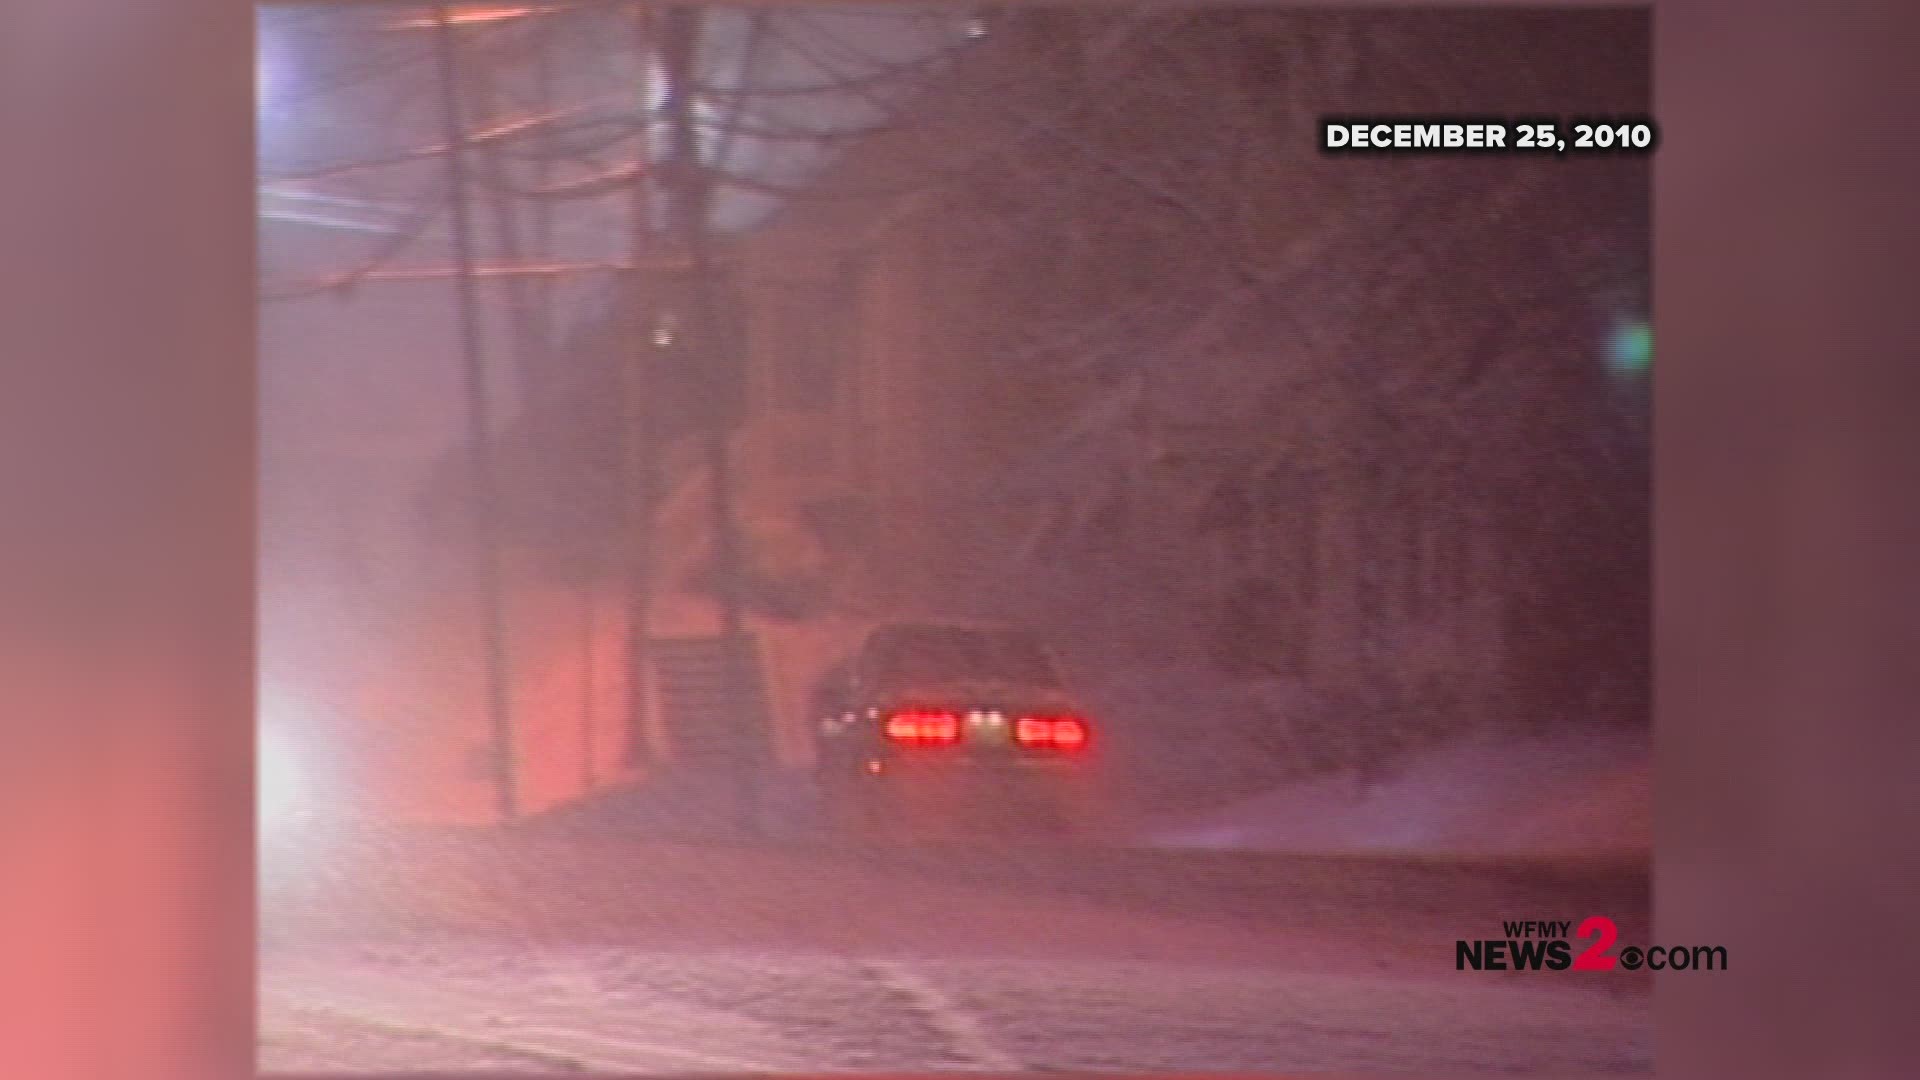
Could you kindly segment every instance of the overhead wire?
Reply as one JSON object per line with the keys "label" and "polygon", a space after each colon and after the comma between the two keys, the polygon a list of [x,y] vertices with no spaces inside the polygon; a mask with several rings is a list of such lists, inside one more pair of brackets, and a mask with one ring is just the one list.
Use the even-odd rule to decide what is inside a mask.
{"label": "overhead wire", "polygon": [[[517,142],[524,136],[612,129],[592,149],[606,151],[643,133],[652,120],[643,111],[626,120],[615,117],[593,117],[571,127],[558,126],[559,115],[515,122],[472,135],[472,143]],[[704,120],[701,126],[712,134],[766,141],[817,142],[850,142],[881,132],[881,128],[870,126],[842,132],[740,119],[745,108],[737,108],[731,121]],[[448,145],[434,144],[374,157],[286,171],[265,178],[268,183],[311,182],[419,162],[448,153]],[[822,69],[836,76],[828,82],[790,88],[791,92],[818,95],[863,88],[864,80],[843,77],[828,65]],[[601,182],[528,192],[531,197],[551,198],[574,194],[599,194]],[[716,100],[778,94],[781,90],[744,89],[737,93],[702,86],[699,95]],[[926,65],[891,64],[884,73],[887,79],[929,75]],[[756,20],[764,35],[766,27],[793,16],[762,13]],[[862,93],[868,104],[881,111],[888,108],[885,99]],[[553,160],[586,157],[578,148],[569,148]],[[583,105],[563,112],[585,112],[589,106]],[[541,156],[536,152],[515,151],[531,158]]]}
{"label": "overhead wire", "polygon": [[[474,135],[474,143],[513,145],[512,154],[523,159],[587,164],[594,171],[592,176],[547,184],[526,184],[512,180],[501,166],[487,169],[483,181],[496,188],[528,199],[547,200],[602,197],[645,172],[644,166],[634,163],[615,168],[603,167],[591,159],[593,153],[609,151],[644,134],[649,126],[643,113],[633,119],[594,117],[570,126],[557,126],[559,115],[521,121]],[[732,144],[739,139],[804,143],[853,142],[889,129],[866,127],[837,132],[740,120],[741,104],[731,119],[703,118],[701,130]],[[434,145],[274,178],[279,181],[310,181],[388,168],[446,154],[447,146]],[[573,147],[551,154],[521,149],[516,145],[531,138],[603,129],[609,132],[588,148]],[[806,195],[804,186],[752,180],[731,170],[720,169],[717,177],[722,183],[780,197]],[[899,195],[905,188],[841,192],[841,197],[864,198]],[[582,105],[562,112],[584,112],[591,106]],[[820,94],[821,83],[808,91]]]}
{"label": "overhead wire", "polygon": [[[849,141],[891,133],[911,133],[909,128],[900,123],[906,106],[898,99],[880,96],[872,87],[907,76],[910,69],[913,77],[933,77],[932,65],[946,57],[938,53],[918,65],[889,65],[886,78],[871,81],[848,75],[833,62],[819,55],[780,22],[768,28],[790,51],[828,77],[813,93],[848,94],[866,103],[872,115],[886,118],[885,124],[872,121],[849,130]],[[830,201],[895,199],[925,190],[932,181],[960,174],[916,166],[913,178],[888,185],[862,187],[820,182],[817,175],[799,182],[783,182],[729,170],[719,170],[713,179],[723,186],[792,201]]]}
{"label": "overhead wire", "polygon": [[[910,166],[911,181],[882,187],[854,188],[829,182],[788,185],[735,174],[722,177],[722,183],[792,200],[828,200],[896,197],[924,190],[930,186],[964,180],[995,160],[1017,159],[1028,139],[1045,133],[1040,129],[1018,132],[962,155],[959,160],[928,165],[917,161]],[[806,40],[795,37],[785,21],[774,29],[794,52],[830,78],[824,85],[861,96],[876,113],[900,116],[906,109],[902,102],[878,97],[863,82],[846,74],[836,61],[820,54]],[[975,102],[994,102],[1013,79],[969,87],[949,82],[940,86],[941,91]],[[1093,47],[1100,52],[1111,52],[1142,28],[1140,18],[1127,18]],[[874,135],[896,132],[928,139],[920,125],[896,123],[874,130]],[[1056,122],[1068,121],[1081,104],[1076,102],[1060,110]],[[938,118],[939,110],[916,107],[921,119]],[[936,146],[934,156],[951,156],[951,146]],[[1110,74],[1101,85],[1119,81],[1125,74]],[[883,58],[872,58],[875,64],[890,64]]]}
{"label": "overhead wire", "polygon": [[435,197],[420,200],[408,218],[390,233],[366,256],[349,269],[294,285],[262,289],[259,299],[270,302],[280,302],[304,299],[327,294],[339,295],[349,291],[373,272],[385,266],[420,239],[447,210],[447,191],[441,189]]}
{"label": "overhead wire", "polygon": [[[730,123],[718,127],[718,138],[716,144],[708,154],[709,159],[708,167],[716,172],[724,171],[737,138],[739,113],[745,106],[735,105],[735,115]],[[749,20],[739,66],[742,72],[753,69],[753,61],[766,37],[768,16],[765,12],[755,12]],[[715,136],[716,125],[703,122],[699,114],[702,101],[696,94],[692,100],[695,112],[693,126],[696,142],[703,136]],[[701,152],[696,145],[695,153]]]}
{"label": "overhead wire", "polygon": [[[1137,186],[1170,208],[1178,209],[1197,225],[1211,225],[1210,215],[1170,188],[1099,152],[1059,121],[1065,117],[1049,117],[1041,111],[1021,107],[1020,96],[997,94],[990,100],[1025,125],[1080,154],[1083,159]],[[842,52],[859,63],[882,63],[886,62],[842,41],[838,43]],[[1085,100],[1096,98],[1096,94],[1087,94]]]}
{"label": "overhead wire", "polygon": [[[263,178],[265,183],[309,182],[361,172],[382,170],[400,165],[416,163],[443,156],[450,151],[450,144],[435,143],[399,151],[375,158],[366,158],[296,171],[286,172]],[[484,146],[491,143],[520,138],[547,128],[566,114],[583,111],[589,106],[575,106],[544,117],[524,117],[465,134],[465,141],[468,146]],[[582,127],[596,126],[606,121],[596,119],[585,123]]]}
{"label": "overhead wire", "polygon": [[[714,107],[733,106],[730,113],[703,119],[702,130],[730,149],[716,160],[728,167],[715,169],[718,184],[783,200],[895,199],[924,193],[932,186],[961,180],[996,158],[1016,154],[1025,141],[1049,128],[1043,124],[959,156],[941,152],[939,161],[916,162],[906,182],[866,186],[819,182],[819,176],[789,182],[758,177],[735,163],[732,149],[751,142],[851,143],[880,134],[917,134],[903,120],[907,109],[900,100],[878,92],[888,84],[915,81],[918,90],[945,75],[951,84],[954,57],[965,44],[951,45],[912,62],[871,56],[839,39],[815,20],[793,13],[759,12],[754,19],[754,48],[773,40],[826,77],[803,86],[748,86],[720,87],[701,85],[696,91]],[[498,194],[540,203],[606,197],[646,175],[644,158],[609,166],[598,158],[647,133],[650,118],[641,109],[628,116],[599,116],[563,123],[592,108],[587,104],[562,109],[551,115],[521,119],[472,134],[469,144],[478,148],[476,178]],[[776,122],[750,107],[755,100],[802,95],[850,95],[865,104],[869,115],[886,117],[889,123],[838,131]],[[332,182],[424,161],[448,153],[449,146],[436,144],[369,158],[269,176],[268,183]],[[513,178],[507,158],[536,164],[583,167],[588,175],[528,184]],[[555,137],[586,133],[598,135],[591,143],[550,152],[537,146]],[[1108,47],[1133,33],[1137,18],[1108,37]],[[852,59],[869,64],[873,71],[855,75],[843,65]],[[953,87],[971,98],[989,96],[982,87]],[[533,47],[534,34],[512,43],[521,50]],[[1068,120],[1075,108],[1069,105],[1057,119]],[[338,287],[330,282],[315,286],[312,292]]]}

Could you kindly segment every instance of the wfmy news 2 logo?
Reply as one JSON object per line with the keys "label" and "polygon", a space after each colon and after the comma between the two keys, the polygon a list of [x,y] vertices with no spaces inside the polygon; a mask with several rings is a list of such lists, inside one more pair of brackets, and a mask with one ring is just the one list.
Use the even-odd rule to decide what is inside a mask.
{"label": "wfmy news 2 logo", "polygon": [[1726,946],[1624,946],[1615,951],[1619,934],[1613,919],[1591,915],[1576,926],[1569,921],[1502,921],[1503,939],[1461,939],[1456,942],[1456,970],[1493,971],[1636,971],[1642,968],[1652,971],[1727,970],[1728,958]]}

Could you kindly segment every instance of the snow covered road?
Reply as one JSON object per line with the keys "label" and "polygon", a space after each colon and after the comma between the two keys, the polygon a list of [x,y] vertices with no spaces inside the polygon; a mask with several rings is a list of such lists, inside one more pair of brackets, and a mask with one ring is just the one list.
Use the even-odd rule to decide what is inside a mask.
{"label": "snow covered road", "polygon": [[1630,925],[1637,884],[1528,871],[1292,861],[1176,860],[1154,853],[944,853],[851,857],[545,837],[504,854],[442,845],[413,851],[408,873],[363,874],[351,903],[338,885],[263,918],[261,1066],[270,1071],[500,1070],[512,1073],[686,1074],[848,1071],[1338,1071],[1369,1073],[1643,1073],[1651,1071],[1650,1001],[1645,982],[1544,972],[1494,974],[1453,971],[1452,939],[1493,935],[1500,918],[1605,902]]}
{"label": "snow covered road", "polygon": [[942,960],[867,963],[826,955],[685,958],[619,951],[554,949],[540,959],[567,974],[526,981],[455,975],[425,960],[281,973],[264,1002],[266,1068],[301,1068],[299,1020],[312,1047],[316,1019],[413,1036],[406,1044],[366,1046],[364,1057],[332,1068],[481,1067],[533,1071],[681,1074],[845,1071],[1192,1071],[1539,1072],[1649,1072],[1651,1051],[1645,1003],[1586,991],[1559,991],[1518,985],[1453,987],[1375,977],[1200,969],[1139,964]]}

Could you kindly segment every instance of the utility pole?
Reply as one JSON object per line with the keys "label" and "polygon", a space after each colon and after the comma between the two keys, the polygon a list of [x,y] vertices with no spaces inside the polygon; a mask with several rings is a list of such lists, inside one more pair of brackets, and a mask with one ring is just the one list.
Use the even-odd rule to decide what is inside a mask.
{"label": "utility pole", "polygon": [[670,223],[690,265],[694,355],[700,360],[708,407],[704,450],[711,478],[710,491],[722,633],[730,646],[738,643],[742,629],[739,540],[727,412],[736,389],[733,344],[720,304],[718,270],[712,252],[710,227],[713,180],[701,156],[692,91],[701,9],[675,4],[662,11],[659,56],[663,69],[671,146],[666,168],[671,207]]}
{"label": "utility pole", "polygon": [[498,529],[498,502],[484,347],[475,281],[472,229],[468,199],[465,120],[462,116],[456,33],[447,3],[435,4],[437,61],[443,118],[447,133],[447,174],[450,190],[458,329],[464,364],[464,384],[469,423],[470,461],[475,483],[475,530],[479,560],[478,574],[483,638],[487,712],[491,729],[491,760],[498,811],[505,822],[519,817],[515,740],[507,662]]}
{"label": "utility pole", "polygon": [[[651,742],[648,714],[654,539],[655,481],[657,445],[652,396],[658,384],[645,376],[655,370],[655,328],[649,323],[650,291],[644,262],[653,239],[649,181],[643,168],[636,172],[630,191],[629,325],[614,339],[622,420],[623,529],[619,548],[625,580],[628,712],[628,761],[643,761]],[[643,6],[634,10],[634,54],[644,64],[655,48],[649,10]]]}
{"label": "utility pole", "polygon": [[689,355],[697,362],[705,406],[703,448],[709,476],[716,593],[720,617],[720,639],[726,723],[745,737],[726,740],[720,748],[711,737],[701,739],[706,753],[720,755],[705,764],[720,766],[716,780],[730,788],[734,824],[750,833],[757,830],[755,770],[761,732],[749,730],[747,680],[750,674],[743,627],[741,550],[729,440],[740,368],[735,351],[738,344],[721,303],[719,270],[712,252],[711,217],[714,178],[701,153],[694,92],[701,9],[675,4],[659,12],[658,58],[666,91],[664,106],[671,144],[664,165],[671,228],[689,264]]}

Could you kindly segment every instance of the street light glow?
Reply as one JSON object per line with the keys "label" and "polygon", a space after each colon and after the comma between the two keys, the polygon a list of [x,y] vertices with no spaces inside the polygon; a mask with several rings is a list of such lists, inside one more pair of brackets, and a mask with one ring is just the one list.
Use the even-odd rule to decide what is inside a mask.
{"label": "street light glow", "polygon": [[[445,21],[452,26],[484,25],[515,20],[527,17],[553,13],[559,9],[549,6],[493,6],[489,7],[464,7],[449,11]],[[438,15],[412,18],[394,25],[399,29],[428,29],[440,26],[442,21]]]}
{"label": "street light glow", "polygon": [[295,820],[308,798],[302,770],[291,750],[282,739],[264,730],[258,738],[256,778],[257,818],[260,833],[269,835],[278,833]]}

